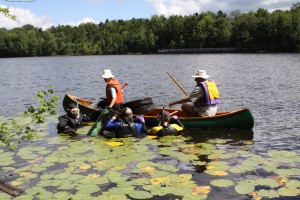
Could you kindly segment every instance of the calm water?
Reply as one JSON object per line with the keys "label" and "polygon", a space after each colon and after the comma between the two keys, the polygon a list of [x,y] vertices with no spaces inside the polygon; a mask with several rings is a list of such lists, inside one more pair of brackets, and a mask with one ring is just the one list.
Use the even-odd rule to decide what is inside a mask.
{"label": "calm water", "polygon": [[[169,71],[187,92],[191,91],[195,84],[192,76],[197,69],[204,69],[219,86],[221,101],[219,105],[219,111],[228,111],[243,107],[250,107],[255,119],[253,142],[251,149],[253,153],[262,154],[270,149],[287,150],[300,154],[300,123],[299,88],[300,66],[300,54],[212,54],[196,55],[191,55],[146,55],[63,57],[17,58],[0,59],[0,89],[2,106],[0,108],[0,116],[13,117],[34,103],[33,95],[45,85],[54,84],[56,93],[61,102],[66,92],[77,96],[94,100],[104,97],[105,83],[101,77],[103,69],[110,69],[122,84],[128,81],[129,85],[124,89],[125,101],[128,101],[144,97],[152,97],[157,106],[167,106],[169,102],[185,96],[182,92],[167,75]],[[59,111],[62,115],[64,110],[60,106]],[[55,135],[55,123],[52,130]],[[208,134],[203,131],[203,135]]]}

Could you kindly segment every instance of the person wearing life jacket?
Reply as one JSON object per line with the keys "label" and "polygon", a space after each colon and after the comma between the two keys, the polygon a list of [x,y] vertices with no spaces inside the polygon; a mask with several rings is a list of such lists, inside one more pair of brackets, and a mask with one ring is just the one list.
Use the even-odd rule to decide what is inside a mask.
{"label": "person wearing life jacket", "polygon": [[113,132],[115,133],[115,137],[119,138],[132,137],[138,137],[142,135],[143,133],[147,133],[147,129],[145,125],[145,121],[143,116],[136,116],[136,119],[133,118],[132,110],[130,108],[126,107],[125,107],[119,116],[113,116],[106,124],[104,128],[106,131]]}
{"label": "person wearing life jacket", "polygon": [[171,117],[169,112],[165,111],[163,111],[157,116],[157,119],[160,123],[159,122],[159,126],[156,126],[147,131],[147,134],[161,136],[174,135],[178,135],[185,129],[182,123],[179,121],[177,116],[173,116]]}
{"label": "person wearing life jacket", "polygon": [[[215,116],[217,112],[217,104],[220,102],[219,97],[219,93],[216,84],[212,81],[206,79],[210,77],[210,76],[206,74],[206,70],[197,70],[195,75],[191,76],[195,78],[196,84],[195,88],[194,89],[190,95],[177,101],[171,102],[169,104],[170,107],[177,104],[182,104],[181,108],[185,116]],[[188,102],[192,102],[194,104],[186,103]]]}
{"label": "person wearing life jacket", "polygon": [[58,119],[59,121],[57,125],[58,134],[62,133],[73,134],[74,134],[77,129],[81,127],[82,127],[82,122],[85,122],[90,121],[90,117],[84,114],[82,114],[75,103],[70,103],[66,110],[67,112],[67,114],[58,117]]}
{"label": "person wearing life jacket", "polygon": [[113,77],[111,70],[107,69],[105,69],[102,76],[104,79],[107,85],[106,86],[106,98],[99,102],[97,106],[103,108],[106,106],[107,106],[115,110],[120,110],[121,108],[122,103],[123,99],[123,91],[121,88],[118,80]]}

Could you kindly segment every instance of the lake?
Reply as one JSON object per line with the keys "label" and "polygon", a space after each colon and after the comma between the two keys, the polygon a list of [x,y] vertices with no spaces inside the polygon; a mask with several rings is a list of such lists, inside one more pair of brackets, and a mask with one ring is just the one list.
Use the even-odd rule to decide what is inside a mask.
{"label": "lake", "polygon": [[[169,138],[167,142],[164,139],[132,141],[124,142],[124,146],[134,144],[135,152],[141,152],[141,156],[155,161],[154,163],[175,166],[175,172],[166,170],[161,172],[161,177],[167,177],[165,171],[168,171],[173,176],[181,174],[188,184],[197,184],[197,187],[204,186],[210,187],[210,192],[204,195],[206,199],[251,199],[260,195],[265,198],[294,199],[300,197],[300,111],[299,100],[300,54],[174,54],[174,55],[113,55],[112,56],[71,56],[72,57],[0,58],[0,100],[3,105],[0,107],[0,115],[7,118],[18,116],[19,113],[37,102],[33,98],[37,91],[43,89],[43,86],[54,84],[55,94],[60,97],[60,106],[66,93],[96,101],[105,96],[105,83],[101,76],[104,69],[110,69],[122,85],[127,81],[129,85],[124,90],[124,101],[131,101],[139,98],[151,97],[157,106],[167,106],[170,101],[174,101],[185,96],[178,86],[170,79],[166,72],[170,72],[185,90],[189,93],[193,88],[195,83],[192,77],[197,69],[205,69],[210,76],[210,79],[216,82],[220,91],[221,103],[219,104],[219,111],[228,111],[243,107],[250,107],[255,121],[254,129],[245,133],[239,131],[189,130],[184,134],[183,138]],[[1,176],[6,173],[14,174],[15,179],[21,182],[19,186],[26,191],[29,199],[37,193],[28,190],[29,186],[43,188],[44,193],[51,192],[56,199],[55,192],[77,194],[84,189],[81,188],[53,189],[38,185],[42,170],[31,171],[23,167],[30,166],[30,161],[42,156],[37,152],[30,150],[30,153],[37,156],[22,159],[18,154],[8,154],[4,147],[1,153],[14,157],[10,165],[0,164],[5,170],[1,170]],[[67,149],[65,147],[70,147],[74,144],[79,146],[83,145],[78,142],[84,142],[90,145],[91,151],[98,152],[100,149],[106,152],[102,142],[98,150],[95,144],[106,140],[101,138],[84,138],[84,134],[74,140],[74,138],[56,136],[56,122],[54,118],[48,125],[46,139],[35,142],[44,154],[38,164],[48,164],[46,161],[46,154],[49,158],[59,156],[52,151],[54,147],[59,152]],[[148,191],[140,194],[146,197],[151,193],[156,199],[173,199],[182,197],[174,191],[162,195],[154,188],[155,184],[147,184],[134,188],[135,194],[121,193],[122,197],[135,199],[141,197],[136,192]],[[85,176],[95,173],[97,159],[102,160],[103,157],[88,161],[80,159],[82,162],[92,167],[76,173]],[[243,194],[243,187],[254,183],[245,180],[264,179],[265,184],[255,184],[255,194]],[[67,173],[66,171],[57,171],[57,163],[51,162],[51,168],[46,171],[54,176],[58,174]],[[149,165],[151,168],[159,168],[153,164],[143,163],[137,160],[124,164],[124,166],[135,169],[134,163],[140,162],[140,165]],[[20,172],[29,172],[36,175],[32,179],[20,181]],[[178,154],[174,155],[168,151],[196,156],[198,159],[185,160]],[[98,187],[105,192],[112,190],[112,177],[105,187],[97,183]],[[129,173],[127,170],[122,176],[130,177],[126,184],[142,171]],[[295,190],[290,191],[286,182],[296,183]],[[215,171],[208,173],[208,169],[221,167],[219,175]],[[209,154],[201,154],[202,151],[209,151],[204,144],[209,145],[209,149],[213,149]],[[133,152],[123,153],[123,157],[119,155],[112,158],[124,158]],[[150,173],[142,178],[159,178]],[[58,107],[59,114],[64,114],[62,106]],[[22,148],[29,148],[32,144],[23,144]],[[164,179],[164,186],[173,184]],[[182,194],[192,189],[195,192],[195,186],[188,188]],[[270,180],[277,180],[273,185],[267,184]],[[92,193],[94,197],[101,194],[99,191]],[[64,166],[74,166],[66,161]],[[159,186],[161,179],[155,179]],[[223,184],[230,180],[230,184],[224,186]],[[53,177],[46,180],[58,180]],[[188,194],[182,198],[191,198]],[[206,162],[204,165],[195,162]],[[182,175],[192,174],[192,177]],[[244,165],[237,167],[244,162]],[[132,188],[132,185],[125,185]],[[104,172],[99,173],[104,176]],[[69,183],[75,185],[76,182]],[[293,161],[286,159],[291,158]]]}

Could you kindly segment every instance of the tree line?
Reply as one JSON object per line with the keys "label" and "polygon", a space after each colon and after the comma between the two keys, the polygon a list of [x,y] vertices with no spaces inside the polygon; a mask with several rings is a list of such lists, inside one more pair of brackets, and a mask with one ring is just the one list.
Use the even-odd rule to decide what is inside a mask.
{"label": "tree line", "polygon": [[261,8],[257,10],[246,13],[242,13],[238,10],[232,11],[229,15],[219,10],[217,13],[209,12],[196,13],[192,15],[184,16],[175,15],[167,17],[163,16],[155,15],[148,19],[142,18],[127,20],[107,20],[98,24],[90,23],[83,23],[78,26],[61,25],[44,30],[28,25],[10,30],[3,28],[0,29],[0,57],[52,56],[59,55],[97,55],[120,54],[144,54],[157,53],[159,49],[203,48],[221,48],[232,47],[236,48],[241,52],[300,52],[300,3],[296,3],[291,6],[290,10],[278,10],[271,12]]}

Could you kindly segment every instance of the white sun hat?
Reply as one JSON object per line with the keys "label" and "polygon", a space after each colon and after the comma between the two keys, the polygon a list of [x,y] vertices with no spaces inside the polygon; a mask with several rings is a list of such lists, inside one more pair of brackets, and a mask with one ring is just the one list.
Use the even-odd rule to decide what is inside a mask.
{"label": "white sun hat", "polygon": [[102,77],[103,78],[107,79],[110,78],[114,77],[112,74],[111,70],[107,69],[105,70],[104,71]]}
{"label": "white sun hat", "polygon": [[195,75],[191,76],[193,77],[196,78],[201,78],[206,79],[210,77],[211,76],[207,75],[205,70],[197,70],[195,74]]}

